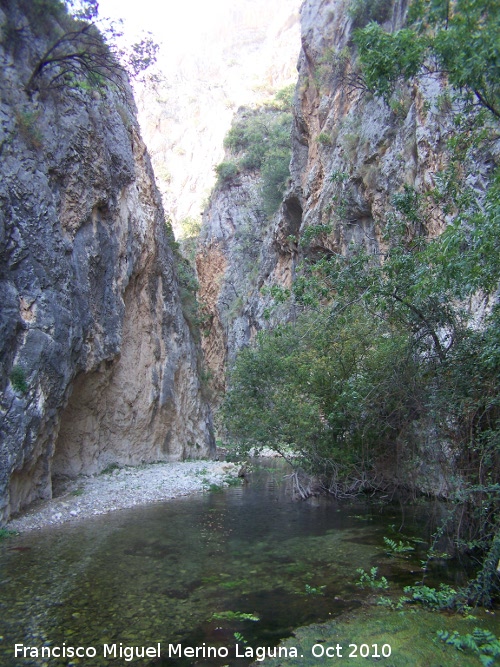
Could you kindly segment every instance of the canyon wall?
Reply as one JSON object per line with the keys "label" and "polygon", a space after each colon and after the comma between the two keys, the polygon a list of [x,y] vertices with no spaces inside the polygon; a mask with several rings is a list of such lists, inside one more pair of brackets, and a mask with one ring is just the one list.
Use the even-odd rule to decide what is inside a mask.
{"label": "canyon wall", "polygon": [[[134,85],[141,128],[150,153],[160,192],[177,235],[182,234],[182,222],[187,218],[199,219],[215,182],[214,166],[223,158],[222,142],[238,106],[257,103],[272,96],[275,90],[296,82],[296,64],[299,47],[299,0],[247,0],[243,3],[225,2],[199,8],[194,26],[189,7],[176,9],[186,15],[173,40],[162,43],[154,70],[141,85]],[[181,42],[182,30],[188,32]]]}
{"label": "canyon wall", "polygon": [[[205,212],[197,260],[201,286],[200,295],[209,313],[209,327],[203,343],[209,365],[216,378],[216,389],[222,390],[224,384],[222,364],[231,362],[239,348],[250,341],[258,330],[293,317],[295,312],[284,304],[273,310],[268,289],[274,284],[289,288],[303,258],[350,252],[349,248],[362,246],[372,254],[383,250],[382,234],[393,196],[408,185],[422,192],[435,186],[436,173],[446,164],[446,141],[453,131],[450,100],[446,98],[438,75],[423,77],[418,83],[402,84],[389,104],[356,85],[356,52],[352,40],[353,30],[375,19],[388,31],[402,27],[407,7],[405,0],[381,2],[374,4],[344,0],[306,0],[301,9],[301,51],[298,64],[299,75],[293,107],[294,120],[291,135],[292,153],[289,184],[279,211],[270,218],[264,215],[259,197],[260,174],[238,175],[217,187]],[[437,208],[427,219],[427,234],[432,236],[441,232],[447,221]],[[470,183],[479,190],[485,185],[487,168],[479,165]],[[215,254],[217,258],[217,275],[206,270]],[[247,240],[244,252],[241,241],[242,233]]]}
{"label": "canyon wall", "polygon": [[4,520],[37,498],[50,498],[54,478],[98,471],[113,463],[125,464],[206,456],[214,449],[210,410],[204,399],[199,377],[200,353],[192,339],[179,296],[171,231],[167,226],[145,146],[141,140],[130,90],[120,92],[115,86],[54,88],[42,86],[29,95],[24,88],[36,63],[60,32],[68,29],[68,17],[39,19],[35,4],[2,2],[0,57],[0,152],[2,156],[0,190],[0,438],[0,518]]}

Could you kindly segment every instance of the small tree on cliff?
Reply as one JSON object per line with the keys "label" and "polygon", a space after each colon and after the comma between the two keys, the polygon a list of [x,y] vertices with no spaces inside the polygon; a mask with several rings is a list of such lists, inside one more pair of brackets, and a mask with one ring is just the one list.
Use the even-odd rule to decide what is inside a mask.
{"label": "small tree on cliff", "polygon": [[[60,33],[36,62],[26,86],[27,93],[31,93],[43,83],[50,89],[82,87],[88,86],[97,88],[106,84],[112,84],[124,93],[126,85],[126,72],[134,78],[155,62],[157,53],[159,47],[149,35],[126,50],[118,48],[117,41],[122,35],[117,24],[99,19],[97,0],[85,0],[77,3],[76,0],[68,0],[65,7],[72,18],[66,16],[67,20],[54,22]],[[60,13],[61,3],[52,3],[52,9]]]}

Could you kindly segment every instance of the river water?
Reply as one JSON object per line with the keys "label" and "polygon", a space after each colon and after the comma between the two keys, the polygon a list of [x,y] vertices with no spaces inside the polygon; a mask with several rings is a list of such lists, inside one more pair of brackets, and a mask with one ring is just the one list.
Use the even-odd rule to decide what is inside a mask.
{"label": "river water", "polygon": [[[360,578],[355,569],[379,566],[379,573],[402,585],[415,583],[423,575],[419,567],[426,545],[414,540],[411,558],[388,558],[383,538],[400,539],[402,532],[408,541],[431,530],[429,507],[403,512],[398,503],[386,506],[372,502],[337,503],[326,498],[314,498],[304,502],[293,501],[284,475],[288,472],[278,463],[264,463],[272,469],[256,471],[251,482],[238,487],[116,513],[71,525],[37,531],[2,541],[0,548],[1,610],[0,623],[0,663],[1,667],[83,665],[135,665],[184,667],[190,665],[246,665],[251,660],[235,657],[235,646],[273,646],[299,626],[343,616],[359,608],[373,591],[364,591],[354,584]],[[94,647],[97,655],[78,659],[40,657],[41,646],[60,647]],[[174,650],[178,646],[223,648],[220,657],[179,657]],[[118,655],[121,647],[150,647],[150,657],[129,662]],[[38,648],[39,657],[14,658],[14,644]],[[116,645],[117,657],[102,654],[104,645]],[[160,642],[160,658],[153,653]],[[247,613],[259,621],[240,617]],[[175,653],[169,657],[169,644]]]}

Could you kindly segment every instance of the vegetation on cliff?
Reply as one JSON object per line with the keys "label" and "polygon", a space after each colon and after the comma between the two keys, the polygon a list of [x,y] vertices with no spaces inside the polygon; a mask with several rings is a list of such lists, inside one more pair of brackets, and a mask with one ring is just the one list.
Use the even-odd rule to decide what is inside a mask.
{"label": "vegetation on cliff", "polygon": [[[242,351],[230,375],[230,387],[223,412],[229,434],[249,446],[267,445],[281,452],[292,450],[302,465],[323,477],[326,489],[337,494],[395,485],[435,490],[439,478],[442,494],[450,500],[450,515],[459,518],[455,541],[457,548],[483,560],[478,576],[454,601],[488,604],[498,589],[497,563],[500,557],[500,311],[497,292],[500,279],[500,172],[494,152],[499,136],[498,114],[499,48],[497,37],[500,10],[495,3],[458,0],[454,2],[413,2],[407,26],[391,35],[374,22],[355,32],[358,62],[351,54],[366,89],[390,102],[392,93],[408,79],[444,71],[452,87],[446,90],[456,126],[447,146],[447,164],[436,174],[434,187],[405,186],[395,195],[381,225],[382,232],[377,253],[355,244],[344,254],[327,253],[304,260],[291,290],[272,288],[277,301],[292,298],[300,315],[295,322],[258,335],[255,347]],[[480,162],[487,165],[485,192],[470,178]],[[437,220],[445,232],[433,238],[428,231]]]}
{"label": "vegetation on cliff", "polygon": [[[137,76],[155,62],[158,46],[149,35],[125,50],[117,44],[122,35],[119,25],[99,17],[97,0],[84,0],[80,2],[73,0],[35,0],[29,3],[22,0],[19,4],[20,13],[10,10],[0,38],[5,49],[15,52],[28,45],[31,52],[32,70],[24,88],[30,96],[37,90],[103,90],[107,86],[127,94],[127,74],[133,77]],[[22,20],[27,20],[34,30],[46,38],[43,49],[39,50],[35,41],[29,38]]]}
{"label": "vegetation on cliff", "polygon": [[224,144],[230,159],[219,164],[216,168],[219,183],[228,182],[242,171],[259,172],[262,181],[261,188],[262,207],[266,214],[271,215],[276,211],[282,200],[289,177],[289,166],[291,154],[291,142],[290,137],[292,117],[291,113],[292,93],[291,86],[278,92],[273,102],[251,110],[242,110],[241,114],[226,136]]}

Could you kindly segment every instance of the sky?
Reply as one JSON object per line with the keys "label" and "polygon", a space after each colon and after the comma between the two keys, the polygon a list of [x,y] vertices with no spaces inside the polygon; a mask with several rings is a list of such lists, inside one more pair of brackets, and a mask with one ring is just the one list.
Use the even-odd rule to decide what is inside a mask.
{"label": "sky", "polygon": [[176,53],[192,51],[196,38],[214,28],[219,22],[224,20],[224,14],[234,2],[234,0],[163,0],[99,0],[99,13],[101,17],[123,18],[125,34],[134,36],[141,31],[150,31],[162,45],[162,51],[175,51]]}

